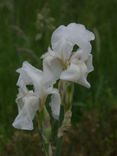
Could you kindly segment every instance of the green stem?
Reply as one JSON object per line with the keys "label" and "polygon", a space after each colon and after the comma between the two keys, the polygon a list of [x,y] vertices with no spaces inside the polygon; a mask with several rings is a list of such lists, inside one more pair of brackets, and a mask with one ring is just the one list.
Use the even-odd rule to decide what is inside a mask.
{"label": "green stem", "polygon": [[60,136],[57,140],[56,148],[55,155],[53,156],[61,156],[62,147],[63,141],[63,135],[61,138]]}
{"label": "green stem", "polygon": [[44,151],[44,154],[45,156],[49,156],[47,152],[46,146],[42,133],[40,129],[39,130],[39,134],[42,141],[42,147]]}
{"label": "green stem", "polygon": [[52,154],[51,150],[50,146],[51,146],[49,143],[49,138],[50,132],[48,132],[48,126],[51,126],[49,125],[48,124],[48,120],[49,120],[48,116],[47,112],[48,113],[45,107],[42,107],[44,108],[40,111],[42,112],[38,112],[37,120],[38,124],[38,131],[41,139],[43,151],[44,152],[44,156],[52,156],[51,152]]}
{"label": "green stem", "polygon": [[61,109],[59,121],[55,122],[53,122],[54,120],[50,123],[50,116],[46,108],[45,104],[45,100],[40,102],[41,104],[41,110],[38,114],[38,120],[37,118],[38,124],[39,134],[42,141],[42,145],[44,154],[44,156],[61,156],[63,140],[64,134],[66,130],[69,130],[69,128],[71,125],[71,116],[72,100],[74,87],[70,83],[63,81],[60,80],[59,83],[58,87],[60,92],[62,103],[62,107],[60,107],[64,109]]}
{"label": "green stem", "polygon": [[[60,126],[58,128],[58,135],[57,139],[56,148],[55,155],[53,156],[61,156],[62,145],[63,143],[64,133],[67,129],[68,131],[71,125],[71,117],[72,113],[71,111],[72,105],[72,101],[74,90],[74,85],[68,82],[61,80],[60,79],[58,86],[61,97],[62,104],[64,109],[63,114],[65,115],[63,115],[64,117],[62,119],[62,124],[60,124]],[[60,116],[61,118],[61,113]]]}

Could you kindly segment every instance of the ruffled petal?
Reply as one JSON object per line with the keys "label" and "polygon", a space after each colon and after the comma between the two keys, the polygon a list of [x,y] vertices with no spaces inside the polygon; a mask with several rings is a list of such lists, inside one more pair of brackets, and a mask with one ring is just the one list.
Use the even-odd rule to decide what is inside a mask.
{"label": "ruffled petal", "polygon": [[95,37],[94,33],[93,33],[86,29],[84,25],[80,24],[72,23],[67,26],[69,30],[70,33],[73,33],[72,36],[71,36],[74,42],[80,39],[81,37],[81,40],[90,41],[95,39]]}
{"label": "ruffled petal", "polygon": [[18,107],[18,114],[15,120],[12,125],[14,125],[12,126],[18,129],[28,130],[32,130],[33,128],[33,122],[32,122],[36,113],[36,112],[39,108],[39,98],[37,96],[33,95],[33,92],[31,91],[25,95],[22,97],[21,98],[21,94],[19,94],[16,100]]}
{"label": "ruffled petal", "polygon": [[53,50],[57,53],[59,53],[60,57],[63,58],[65,59],[63,60],[69,59],[71,55],[74,45],[79,45],[77,46],[81,49],[83,49],[83,51],[89,54],[90,53],[92,48],[90,42],[92,39],[93,41],[95,37],[93,33],[87,30],[84,25],[80,24],[72,23],[67,26],[61,26],[59,27],[53,32],[51,41],[52,47]]}
{"label": "ruffled petal", "polygon": [[87,53],[89,54],[91,52],[92,48],[90,42],[92,39],[93,41],[95,37],[93,33],[87,30],[84,25],[80,24],[72,23],[67,26],[68,27],[68,31],[70,36],[68,37],[70,37],[70,41],[74,44],[78,45],[80,49],[82,49]]}
{"label": "ruffled petal", "polygon": [[90,87],[90,85],[88,81],[86,80],[88,72],[87,74],[87,65],[86,67],[85,63],[78,61],[80,62],[76,64],[72,63],[71,64],[68,69],[62,72],[60,78],[60,79],[74,82],[82,85],[88,88]]}
{"label": "ruffled petal", "polygon": [[25,61],[23,64],[22,68],[20,68],[16,71],[19,73],[20,73],[20,74],[17,84],[18,86],[23,88],[27,86],[25,85],[33,85],[35,90],[38,90],[38,88],[40,85],[40,81],[42,80],[43,72],[32,66],[32,65]]}
{"label": "ruffled petal", "polygon": [[53,118],[57,120],[59,119],[60,112],[60,108],[61,100],[59,92],[57,89],[51,89],[47,92],[50,94],[51,94],[51,101],[49,105],[50,105],[52,113]]}

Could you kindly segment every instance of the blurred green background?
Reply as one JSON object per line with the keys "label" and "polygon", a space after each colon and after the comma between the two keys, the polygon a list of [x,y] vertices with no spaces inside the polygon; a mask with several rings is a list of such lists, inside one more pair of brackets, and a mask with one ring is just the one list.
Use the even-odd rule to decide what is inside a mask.
{"label": "blurred green background", "polygon": [[54,29],[62,24],[66,25],[72,22],[85,24],[87,28],[95,33],[96,39],[92,42],[93,48],[92,52],[93,54],[95,71],[90,74],[88,78],[92,85],[91,89],[87,89],[79,85],[75,85],[75,90],[73,108],[73,115],[72,119],[73,127],[70,133],[66,135],[65,144],[62,154],[64,156],[117,156],[117,80],[117,14],[117,0],[44,0],[0,0],[0,156],[23,156],[27,154],[29,156],[35,156],[42,155],[39,151],[39,143],[36,131],[30,132],[24,132],[15,130],[11,125],[17,113],[17,107],[15,101],[17,90],[16,83],[19,75],[15,72],[17,68],[19,68],[24,60],[27,60],[35,66],[40,68],[42,63],[39,58],[47,49],[50,44],[51,35]]}

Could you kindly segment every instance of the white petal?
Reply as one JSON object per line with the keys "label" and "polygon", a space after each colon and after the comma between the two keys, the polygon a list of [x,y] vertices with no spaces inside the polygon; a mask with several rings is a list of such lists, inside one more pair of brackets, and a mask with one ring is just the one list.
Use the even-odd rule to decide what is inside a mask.
{"label": "white petal", "polygon": [[39,109],[39,98],[36,96],[31,93],[33,92],[29,92],[28,94],[23,97],[19,97],[19,95],[16,101],[18,106],[18,114],[14,122],[13,121],[13,126],[18,129],[28,130],[32,130],[33,128],[33,124],[32,120],[33,120],[37,110]]}
{"label": "white petal", "polygon": [[95,37],[93,33],[87,30],[84,25],[73,23],[72,23],[67,26],[61,26],[59,27],[53,32],[51,41],[52,47],[53,50],[57,53],[59,53],[60,57],[62,57],[66,60],[67,58],[68,60],[70,56],[74,45],[78,45],[79,48],[84,50],[85,52],[89,54],[90,53],[92,48],[90,42],[92,39],[93,41]]}
{"label": "white petal", "polygon": [[41,56],[41,59],[44,59],[50,56],[57,57],[56,53],[49,47],[48,46],[48,51]]}
{"label": "white petal", "polygon": [[72,61],[70,62],[76,63],[79,61],[77,60],[83,61],[83,62],[87,60],[89,58],[89,54],[85,51],[82,49],[81,49],[77,50],[77,51],[72,54],[74,55],[72,55],[70,60]]}
{"label": "white petal", "polygon": [[82,61],[85,62],[85,63],[87,67],[87,73],[89,73],[93,71],[94,69],[92,62],[92,54],[85,55],[87,54],[85,53],[84,52],[81,48],[80,51],[79,49],[76,53],[75,51],[72,56],[70,61],[73,63],[77,64],[78,61]]}
{"label": "white petal", "polygon": [[59,119],[60,112],[60,108],[61,100],[59,92],[57,89],[50,89],[49,92],[49,94],[53,94],[51,96],[51,101],[49,105],[50,105],[52,112],[53,117],[57,120]]}
{"label": "white petal", "polygon": [[94,33],[91,32],[86,29],[84,25],[80,24],[72,23],[67,26],[70,32],[74,33],[75,34],[71,36],[73,37],[74,35],[74,39],[78,37],[79,35],[82,39],[83,36],[84,39],[82,40],[90,41],[95,39]]}
{"label": "white petal", "polygon": [[90,87],[90,85],[86,79],[87,77],[87,66],[84,64],[86,63],[80,62],[77,64],[71,63],[71,64],[68,69],[62,72],[60,79],[70,81],[75,82],[84,86],[88,88]]}
{"label": "white petal", "polygon": [[23,88],[27,86],[25,85],[34,85],[34,89],[37,90],[38,90],[38,88],[40,85],[40,81],[42,80],[43,72],[34,67],[27,62],[25,61],[23,64],[22,68],[21,68],[16,71],[21,74],[20,75],[17,83],[18,86]]}
{"label": "white petal", "polygon": [[61,26],[59,27],[53,32],[51,40],[52,48],[58,55],[60,59],[61,58],[65,60],[69,59],[70,56],[72,51],[73,45],[70,41],[69,39],[69,35],[67,30],[65,26]]}
{"label": "white petal", "polygon": [[47,55],[44,59],[43,61],[43,65],[44,77],[45,80],[44,81],[48,82],[50,84],[54,84],[56,81],[57,80],[60,78],[60,75],[63,69],[63,67],[59,59],[58,58],[51,55]]}
{"label": "white petal", "polygon": [[72,23],[67,26],[71,42],[74,42],[72,43],[78,45],[80,49],[84,49],[86,52],[90,53],[92,48],[90,42],[91,40],[95,40],[93,39],[95,38],[93,33],[87,30],[84,25],[80,24]]}
{"label": "white petal", "polygon": [[94,69],[92,62],[92,55],[90,53],[89,56],[87,60],[86,59],[87,70],[88,68],[88,73],[93,71]]}

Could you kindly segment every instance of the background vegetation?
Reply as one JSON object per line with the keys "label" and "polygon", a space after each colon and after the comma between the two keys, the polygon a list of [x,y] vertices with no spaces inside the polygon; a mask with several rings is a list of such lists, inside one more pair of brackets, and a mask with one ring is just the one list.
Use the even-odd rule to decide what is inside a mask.
{"label": "background vegetation", "polygon": [[117,90],[117,51],[117,22],[116,24],[117,16],[117,0],[39,0],[0,0],[0,156],[23,156],[27,154],[29,156],[35,156],[42,155],[40,149],[37,131],[29,132],[15,131],[11,125],[17,113],[17,108],[15,101],[17,90],[16,83],[18,76],[15,71],[16,69],[20,67],[23,61],[27,60],[37,67],[41,67],[41,63],[39,57],[45,52],[50,43],[51,34],[55,28],[62,24],[66,25],[72,22],[81,23],[87,26],[87,28],[94,32],[96,36],[96,40],[92,43],[93,47],[94,64],[95,70],[88,78],[91,83],[92,88],[89,90],[76,84],[73,107],[73,115],[72,119],[73,127],[70,133],[66,135],[64,142],[63,156],[117,156],[117,96],[116,98]]}

